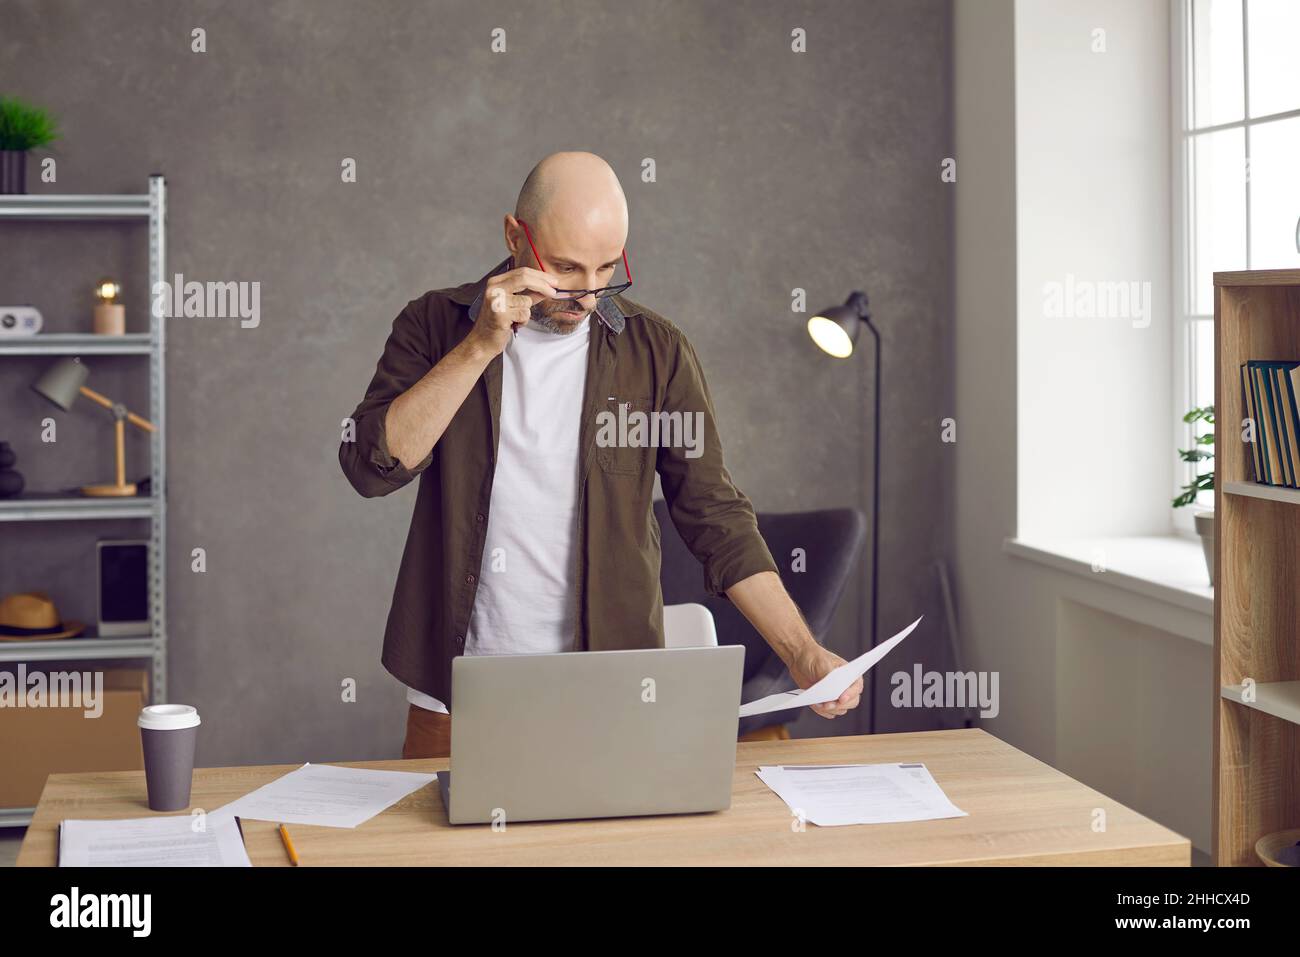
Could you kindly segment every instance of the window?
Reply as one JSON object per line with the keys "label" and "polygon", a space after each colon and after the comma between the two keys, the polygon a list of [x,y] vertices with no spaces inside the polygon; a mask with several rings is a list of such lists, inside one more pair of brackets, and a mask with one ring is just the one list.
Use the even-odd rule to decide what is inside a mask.
{"label": "window", "polygon": [[[1176,230],[1174,315],[1175,319],[1177,439],[1180,448],[1192,448],[1193,428],[1180,422],[1183,411],[1213,403],[1213,271],[1300,267],[1300,3],[1295,0],[1181,0],[1183,51],[1181,70],[1182,109],[1175,154],[1180,164],[1181,224]],[[1208,472],[1213,463],[1183,466],[1179,484],[1191,481],[1194,469]],[[1198,503],[1212,508],[1213,495],[1203,492]]]}

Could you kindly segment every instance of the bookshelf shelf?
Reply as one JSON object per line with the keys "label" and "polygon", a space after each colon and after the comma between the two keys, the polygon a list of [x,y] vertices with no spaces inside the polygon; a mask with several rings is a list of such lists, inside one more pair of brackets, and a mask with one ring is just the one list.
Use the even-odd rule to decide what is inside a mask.
{"label": "bookshelf shelf", "polygon": [[[1300,589],[1300,508],[1300,490],[1254,483],[1250,447],[1233,439],[1247,413],[1242,395],[1241,366],[1249,360],[1300,360],[1300,270],[1215,273],[1215,406],[1223,443],[1216,446],[1216,563],[1219,571],[1214,611],[1213,748],[1213,859],[1219,866],[1260,866],[1255,842],[1269,834],[1300,826]],[[1242,701],[1242,685],[1249,680],[1255,682],[1255,701]]]}
{"label": "bookshelf shelf", "polygon": [[1225,483],[1224,492],[1229,495],[1241,496],[1272,501],[1296,504],[1300,504],[1300,489],[1296,489],[1247,481]]}
{"label": "bookshelf shelf", "polygon": [[155,210],[152,192],[143,194],[101,195],[30,194],[0,196],[0,218],[35,220],[50,220],[73,219],[82,220],[105,219],[136,219],[149,221]]}
{"label": "bookshelf shelf", "polygon": [[152,636],[107,638],[85,637],[63,640],[35,641],[0,641],[0,662],[28,662],[63,660],[139,659],[152,658],[157,644]]}
{"label": "bookshelf shelf", "polygon": [[25,495],[12,499],[0,500],[0,522],[25,521],[90,520],[152,518],[158,502],[152,497],[136,496],[118,498],[106,497],[87,497],[71,494],[51,494]]}
{"label": "bookshelf shelf", "polygon": [[7,338],[0,338],[0,355],[149,355],[153,347],[150,333],[132,333],[116,336],[84,334],[40,333],[35,335]]}
{"label": "bookshelf shelf", "polygon": [[1300,724],[1300,681],[1266,683],[1255,686],[1255,699],[1250,702],[1243,700],[1243,685],[1233,685],[1225,686],[1220,690],[1223,698],[1287,721],[1293,724]]}

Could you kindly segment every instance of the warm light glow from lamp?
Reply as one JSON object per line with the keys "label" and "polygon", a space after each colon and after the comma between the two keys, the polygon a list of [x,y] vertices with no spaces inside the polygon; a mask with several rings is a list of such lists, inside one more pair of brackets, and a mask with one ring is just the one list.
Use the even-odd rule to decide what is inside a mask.
{"label": "warm light glow from lamp", "polygon": [[869,322],[869,309],[866,294],[855,290],[843,305],[836,305],[821,311],[807,321],[807,330],[816,345],[829,355],[838,358],[846,358],[852,355],[862,325]]}
{"label": "warm light glow from lamp", "polygon": [[852,353],[854,343],[842,325],[828,318],[819,315],[810,318],[807,323],[807,330],[817,346],[830,355],[837,358],[848,358]]}
{"label": "warm light glow from lamp", "polygon": [[97,281],[94,292],[96,300],[93,315],[93,332],[99,335],[123,335],[125,331],[124,305],[117,301],[121,294],[121,284],[108,276]]}

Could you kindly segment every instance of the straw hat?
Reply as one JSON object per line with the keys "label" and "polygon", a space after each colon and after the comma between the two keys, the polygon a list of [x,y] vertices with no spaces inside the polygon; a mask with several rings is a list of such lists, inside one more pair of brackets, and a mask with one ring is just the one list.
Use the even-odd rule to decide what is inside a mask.
{"label": "straw hat", "polygon": [[54,603],[42,592],[12,594],[0,599],[0,641],[65,639],[79,635],[85,628],[84,623],[73,621],[61,621]]}

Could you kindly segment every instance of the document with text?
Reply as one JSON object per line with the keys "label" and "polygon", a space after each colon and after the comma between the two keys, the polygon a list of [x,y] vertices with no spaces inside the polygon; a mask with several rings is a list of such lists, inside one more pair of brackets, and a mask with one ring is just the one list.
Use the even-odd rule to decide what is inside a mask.
{"label": "document with text", "polygon": [[67,819],[60,824],[58,866],[63,867],[251,867],[237,822],[232,819],[213,821],[183,813],[182,815],[121,820],[99,820]]}
{"label": "document with text", "polygon": [[227,818],[232,817],[280,823],[355,828],[415,791],[436,780],[438,775],[306,764],[301,767],[240,798],[209,813],[209,817]]}
{"label": "document with text", "polygon": [[969,816],[950,801],[922,763],[809,766],[762,766],[756,775],[785,802],[792,812],[819,826],[909,822]]}

